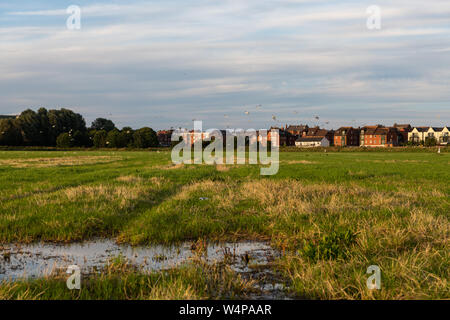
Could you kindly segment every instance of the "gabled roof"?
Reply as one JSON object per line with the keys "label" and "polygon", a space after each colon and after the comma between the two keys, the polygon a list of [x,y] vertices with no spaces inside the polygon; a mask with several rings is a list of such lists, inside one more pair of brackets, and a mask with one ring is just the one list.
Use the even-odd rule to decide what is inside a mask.
{"label": "gabled roof", "polygon": [[324,137],[301,137],[297,139],[296,142],[319,142],[323,140],[323,139],[327,139]]}
{"label": "gabled roof", "polygon": [[306,135],[308,137],[323,137],[327,135],[329,131],[325,129],[320,129],[319,127],[315,127],[313,128],[309,128],[309,129]]}
{"label": "gabled roof", "polygon": [[161,135],[172,134],[174,130],[170,129],[172,130],[159,130],[157,133],[157,135]]}
{"label": "gabled roof", "polygon": [[272,130],[278,130],[278,133],[280,137],[285,137],[289,135],[289,133],[282,128],[277,127],[273,127],[273,126],[269,129],[268,134],[270,134]]}
{"label": "gabled roof", "polygon": [[416,129],[418,129],[416,130],[420,132],[424,132],[429,131],[427,130],[431,127],[414,127],[413,130]]}
{"label": "gabled roof", "polygon": [[355,128],[351,127],[341,127],[335,131],[335,135],[336,134],[340,135],[341,134],[345,131],[353,130]]}
{"label": "gabled roof", "polygon": [[393,127],[395,128],[402,129],[407,129],[411,128],[411,125],[409,124],[399,124],[395,123]]}
{"label": "gabled roof", "polygon": [[364,130],[364,134],[367,135],[386,135],[389,131],[391,129],[381,126],[377,125],[379,126],[366,126],[361,129]]}
{"label": "gabled roof", "polygon": [[285,129],[288,131],[301,131],[309,129],[307,125],[290,125]]}

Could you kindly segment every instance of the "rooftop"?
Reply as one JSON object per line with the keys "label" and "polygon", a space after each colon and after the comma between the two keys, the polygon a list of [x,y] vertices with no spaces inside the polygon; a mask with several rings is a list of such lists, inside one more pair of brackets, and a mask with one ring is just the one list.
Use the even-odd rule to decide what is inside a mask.
{"label": "rooftop", "polygon": [[296,142],[319,142],[323,139],[325,138],[323,137],[301,137],[297,139]]}

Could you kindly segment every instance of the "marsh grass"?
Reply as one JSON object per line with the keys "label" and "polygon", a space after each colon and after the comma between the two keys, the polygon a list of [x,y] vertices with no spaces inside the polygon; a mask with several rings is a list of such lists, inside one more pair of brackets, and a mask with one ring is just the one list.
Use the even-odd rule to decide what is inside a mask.
{"label": "marsh grass", "polygon": [[[450,191],[449,154],[394,152],[295,152],[280,153],[280,173],[271,177],[260,177],[258,166],[171,165],[169,152],[96,152],[90,156],[118,156],[124,159],[119,161],[71,166],[15,168],[0,166],[0,199],[0,242],[61,241],[82,240],[100,236],[134,244],[175,243],[187,240],[268,240],[283,253],[275,265],[284,278],[294,296],[316,299],[414,299],[449,298]],[[172,297],[200,297],[217,296],[198,292],[195,286],[187,286],[196,273],[190,267],[185,273],[187,283],[173,275],[166,284],[172,290],[150,293],[137,285],[127,293],[131,298]],[[34,292],[30,297],[51,296],[53,289],[63,285],[57,281],[47,284],[49,290],[45,291],[45,283],[37,280],[39,291],[22,284],[13,284],[1,289],[4,296],[15,285],[23,289],[11,292]],[[382,271],[382,290],[371,291],[366,288],[367,266],[379,265]],[[0,161],[17,161],[21,159],[49,157],[46,152],[0,152]],[[109,278],[91,285],[110,289],[97,295],[90,291],[86,296],[124,297],[122,292],[114,291]],[[75,155],[70,153],[52,153],[52,158],[85,156],[81,151]],[[129,283],[140,281],[130,276]],[[137,296],[135,290],[146,293]]]}
{"label": "marsh grass", "polygon": [[66,284],[67,274],[54,274],[41,279],[7,282],[0,284],[0,300],[49,300],[53,299],[66,300],[159,300],[188,299],[192,300],[209,299],[230,299],[245,298],[255,290],[252,281],[244,280],[233,272],[227,265],[218,263],[210,265],[198,259],[174,269],[164,271],[147,273],[139,272],[137,267],[132,265],[122,257],[118,256],[112,260],[102,271],[82,278],[81,290],[68,290]]}

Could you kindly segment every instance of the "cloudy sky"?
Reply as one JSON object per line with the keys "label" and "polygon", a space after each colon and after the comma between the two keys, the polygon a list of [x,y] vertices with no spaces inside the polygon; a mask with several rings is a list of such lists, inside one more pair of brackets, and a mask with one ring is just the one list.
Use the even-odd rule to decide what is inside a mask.
{"label": "cloudy sky", "polygon": [[[342,125],[361,125],[375,123],[391,124],[396,121],[416,125],[450,125],[450,1],[444,0],[197,0],[104,1],[22,0],[0,2],[0,114],[15,114],[29,107],[67,107],[83,114],[88,122],[99,116],[110,118],[119,126],[150,126],[157,129],[181,126],[191,128],[193,119],[204,120],[204,128],[225,127],[263,128],[273,125],[305,123],[337,128]],[[67,30],[67,9],[71,4],[81,7],[81,30]],[[381,9],[381,30],[367,29],[367,7],[377,4]]]}

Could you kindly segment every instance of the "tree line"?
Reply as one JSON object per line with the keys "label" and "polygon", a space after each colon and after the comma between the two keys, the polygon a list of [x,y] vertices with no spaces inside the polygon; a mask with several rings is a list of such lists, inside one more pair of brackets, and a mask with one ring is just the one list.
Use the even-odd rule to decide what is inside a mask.
{"label": "tree line", "polygon": [[68,109],[63,108],[58,110],[48,110],[45,108],[41,108],[36,111],[28,109],[24,111],[16,118],[12,118],[0,119],[0,145],[5,146],[45,146],[65,148],[75,147],[116,148],[123,148],[127,147],[136,148],[143,148],[156,147],[159,145],[156,133],[152,128],[146,127],[134,130],[130,127],[125,127],[119,130],[112,121],[104,118],[98,118],[92,122],[91,127],[87,127],[83,116]]}

